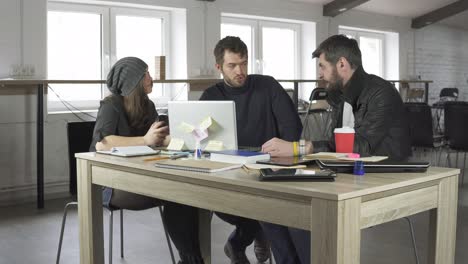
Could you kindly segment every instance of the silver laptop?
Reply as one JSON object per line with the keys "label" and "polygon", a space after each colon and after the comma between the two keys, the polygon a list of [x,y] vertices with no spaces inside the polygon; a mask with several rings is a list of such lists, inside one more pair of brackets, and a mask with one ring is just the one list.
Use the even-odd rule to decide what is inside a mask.
{"label": "silver laptop", "polygon": [[208,117],[211,117],[212,121],[212,125],[208,128],[208,137],[200,142],[202,150],[204,150],[209,141],[219,141],[223,143],[223,148],[226,149],[233,150],[238,149],[237,140],[236,113],[234,101],[170,101],[168,104],[168,111],[170,131],[171,138],[174,138],[183,140],[185,145],[184,149],[192,150],[195,149],[196,142],[192,134],[187,133],[180,127],[184,123],[197,127]]}

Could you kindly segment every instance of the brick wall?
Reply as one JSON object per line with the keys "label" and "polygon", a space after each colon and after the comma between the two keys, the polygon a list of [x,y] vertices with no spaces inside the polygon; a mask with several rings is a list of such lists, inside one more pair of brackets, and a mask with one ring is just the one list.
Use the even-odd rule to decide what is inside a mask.
{"label": "brick wall", "polygon": [[432,25],[414,32],[414,46],[408,50],[408,72],[410,76],[419,77],[424,80],[432,80],[435,82],[430,84],[429,103],[432,104],[439,99],[440,90],[445,87],[456,87],[460,90],[459,100],[463,100],[468,101],[468,31],[442,26],[436,26]]}

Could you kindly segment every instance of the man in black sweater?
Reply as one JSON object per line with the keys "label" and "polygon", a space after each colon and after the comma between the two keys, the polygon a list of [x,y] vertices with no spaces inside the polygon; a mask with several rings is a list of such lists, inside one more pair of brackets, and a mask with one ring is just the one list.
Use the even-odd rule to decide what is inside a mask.
{"label": "man in black sweater", "polygon": [[[296,110],[291,99],[280,84],[273,78],[269,76],[247,74],[248,56],[247,46],[240,38],[228,36],[217,43],[214,52],[216,63],[216,67],[223,76],[224,81],[209,88],[202,94],[200,100],[231,100],[236,103],[237,135],[240,147],[261,147],[264,143],[273,138],[278,138],[288,141],[297,141],[301,136],[302,126]],[[254,246],[255,254],[259,262],[264,262],[270,257],[269,246],[264,237],[258,221],[241,217],[219,213],[216,214],[221,218],[237,227],[231,234],[224,248],[226,255],[231,259],[231,263],[240,264],[250,263],[245,254],[245,248],[255,241]]]}

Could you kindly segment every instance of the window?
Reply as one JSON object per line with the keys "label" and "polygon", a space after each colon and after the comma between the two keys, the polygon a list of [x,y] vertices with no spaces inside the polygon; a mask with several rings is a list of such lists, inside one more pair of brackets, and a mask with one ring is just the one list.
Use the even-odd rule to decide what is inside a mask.
{"label": "window", "polygon": [[[99,80],[106,79],[109,69],[118,59],[128,56],[134,56],[143,59],[148,65],[150,73],[155,77],[155,56],[165,55],[168,49],[168,12],[127,8],[120,8],[72,4],[49,3],[48,18],[48,79],[87,80]],[[106,96],[108,92],[105,85],[91,84],[54,84],[48,96],[48,105],[49,111],[60,111],[70,107],[64,107],[61,99],[80,109],[97,109],[99,100]],[[170,90],[161,85],[155,85],[151,97],[170,97]]]}
{"label": "window", "polygon": [[[299,65],[300,57],[299,45],[301,24],[275,21],[270,21],[246,18],[223,16],[221,27],[221,39],[228,35],[240,37],[246,44],[249,50],[249,73],[253,73],[270,75],[278,79],[294,79],[300,77],[300,69]],[[288,88],[292,88],[292,83],[282,83],[283,87]]]}
{"label": "window", "polygon": [[362,55],[362,60],[363,66],[366,71],[367,72],[384,78],[384,55],[384,43],[385,35],[381,33],[361,31],[344,28],[340,28],[340,34],[348,35],[348,37],[356,39],[360,47]]}

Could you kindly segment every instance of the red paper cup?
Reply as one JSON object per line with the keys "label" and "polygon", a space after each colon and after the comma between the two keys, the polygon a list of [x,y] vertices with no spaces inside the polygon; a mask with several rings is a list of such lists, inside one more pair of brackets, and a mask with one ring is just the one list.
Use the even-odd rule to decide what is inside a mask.
{"label": "red paper cup", "polygon": [[341,128],[337,128],[334,130],[336,151],[338,153],[353,153],[354,141],[354,135],[355,133],[353,128],[345,127]]}

